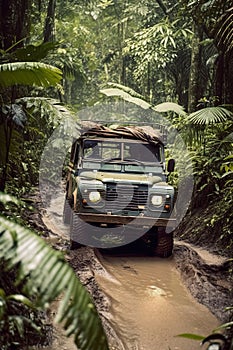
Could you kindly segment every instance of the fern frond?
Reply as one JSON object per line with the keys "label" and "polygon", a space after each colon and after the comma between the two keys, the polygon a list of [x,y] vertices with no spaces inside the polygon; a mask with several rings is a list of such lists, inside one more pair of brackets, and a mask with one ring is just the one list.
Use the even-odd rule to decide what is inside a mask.
{"label": "fern frond", "polygon": [[61,252],[55,251],[46,244],[43,239],[34,234],[27,229],[7,219],[0,217],[0,259],[4,260],[8,269],[20,266],[19,270],[17,283],[24,282],[24,293],[28,296],[33,298],[37,307],[45,308],[64,290],[63,297],[60,303],[56,322],[62,322],[69,336],[74,335],[76,346],[82,350],[108,350],[108,344],[99,318],[95,307],[88,293],[77,278],[72,270],[66,262]]}
{"label": "fern frond", "polygon": [[19,200],[13,196],[12,196],[8,194],[6,194],[2,192],[0,192],[0,203],[6,204],[10,202],[15,204],[18,205],[20,204],[20,200]]}

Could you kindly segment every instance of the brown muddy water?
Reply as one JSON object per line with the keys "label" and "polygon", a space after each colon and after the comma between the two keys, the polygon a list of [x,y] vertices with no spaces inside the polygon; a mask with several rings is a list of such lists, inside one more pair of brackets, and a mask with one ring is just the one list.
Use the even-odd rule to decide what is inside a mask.
{"label": "brown muddy water", "polygon": [[112,301],[111,311],[112,317],[112,323],[119,337],[122,341],[125,350],[189,350],[200,349],[199,342],[178,337],[175,336],[182,333],[193,333],[206,336],[211,333],[213,329],[217,327],[218,322],[214,316],[209,312],[207,308],[197,303],[183,285],[178,272],[174,266],[173,258],[165,259],[139,256],[135,257],[123,257],[105,255],[101,257],[101,263],[110,275],[96,275],[96,278],[101,288],[109,297]]}

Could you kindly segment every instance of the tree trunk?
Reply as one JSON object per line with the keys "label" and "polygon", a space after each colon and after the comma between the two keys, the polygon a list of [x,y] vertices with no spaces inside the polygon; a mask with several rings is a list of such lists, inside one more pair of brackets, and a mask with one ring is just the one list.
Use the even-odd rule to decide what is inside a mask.
{"label": "tree trunk", "polygon": [[233,75],[233,51],[229,52],[221,52],[216,62],[214,80],[214,91],[213,95],[217,97],[216,101],[216,105],[227,104],[232,104],[233,102],[233,91],[232,87]]}
{"label": "tree trunk", "polygon": [[216,63],[216,67],[214,81],[215,85],[214,94],[217,98],[217,105],[222,103],[223,98],[222,93],[223,95],[224,76],[224,55],[221,53],[218,58]]}
{"label": "tree trunk", "polygon": [[167,8],[163,1],[161,0],[157,0],[157,2],[162,10],[166,16],[168,15]]}
{"label": "tree trunk", "polygon": [[201,97],[203,97],[203,87],[202,89],[203,84],[201,84],[200,77],[200,72],[202,61],[202,50],[200,42],[202,41],[203,36],[203,32],[194,22],[193,29],[194,35],[193,37],[192,44],[191,63],[189,81],[189,85],[188,108],[188,112],[190,113],[196,110],[198,102]]}
{"label": "tree trunk", "polygon": [[56,0],[49,0],[49,2],[47,10],[47,15],[45,23],[44,34],[44,42],[53,42],[55,39],[55,14],[56,4]]}
{"label": "tree trunk", "polygon": [[2,129],[4,137],[3,138],[4,140],[2,141],[5,147],[3,148],[3,152],[1,155],[2,159],[0,159],[0,164],[2,165],[1,169],[0,178],[0,191],[3,192],[4,192],[7,179],[9,162],[10,149],[12,137],[13,127],[12,122],[7,123],[7,121],[4,121],[6,122],[2,125]]}
{"label": "tree trunk", "polygon": [[233,75],[233,50],[232,50],[229,52],[225,53],[224,58],[224,63],[225,61],[224,67],[225,65],[224,76],[223,95],[223,101],[221,101],[225,104],[233,104],[233,91],[232,87]]}
{"label": "tree trunk", "polygon": [[31,0],[0,0],[0,16],[1,20],[0,23],[0,48],[4,50],[8,49],[13,45],[17,43],[17,47],[24,45],[19,41],[28,37],[30,29]]}

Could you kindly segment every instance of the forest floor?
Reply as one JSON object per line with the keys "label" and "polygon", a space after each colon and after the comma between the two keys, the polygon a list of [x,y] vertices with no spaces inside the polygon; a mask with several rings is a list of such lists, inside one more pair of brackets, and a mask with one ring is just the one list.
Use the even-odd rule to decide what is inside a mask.
{"label": "forest floor", "polygon": [[[232,284],[233,286],[232,261],[227,257],[212,253],[207,249],[176,239],[175,243],[173,256],[176,268],[179,272],[183,282],[194,298],[200,303],[206,306],[218,319],[222,323],[232,320],[232,311],[224,311],[227,307],[232,306],[233,295]],[[110,306],[111,302],[107,296],[101,290],[94,275],[107,274],[98,257],[98,251],[88,247],[83,247],[72,252],[68,248],[69,242],[59,235],[54,228],[45,217],[45,211],[38,196],[36,196],[32,200],[37,211],[27,214],[29,223],[37,230],[41,232],[50,245],[55,249],[64,251],[67,262],[71,265],[81,282],[87,289],[91,295],[98,311],[108,338],[111,350],[122,349],[121,341],[118,337],[111,323]],[[59,326],[54,325],[53,342],[46,350],[54,350],[59,348],[61,350],[75,350],[76,348],[71,339],[67,339]],[[50,314],[56,313],[56,301]]]}

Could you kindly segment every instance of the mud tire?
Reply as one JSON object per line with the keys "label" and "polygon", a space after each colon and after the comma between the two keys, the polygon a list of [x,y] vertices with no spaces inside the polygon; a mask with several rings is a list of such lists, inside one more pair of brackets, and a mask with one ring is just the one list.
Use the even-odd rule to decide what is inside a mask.
{"label": "mud tire", "polygon": [[70,205],[69,200],[66,198],[64,202],[63,215],[63,223],[66,224],[70,224],[71,220],[72,209]]}
{"label": "mud tire", "polygon": [[73,210],[71,210],[70,229],[70,249],[72,250],[77,249],[83,246],[84,245],[78,242],[80,241],[82,242],[85,232],[84,233],[83,223],[81,219],[79,217],[77,213],[73,212]]}
{"label": "mud tire", "polygon": [[167,258],[172,255],[174,242],[173,236],[173,232],[169,233],[167,233],[166,234],[165,229],[161,229],[159,228],[157,233],[156,236],[156,241],[153,247],[153,254],[156,256],[164,258]]}

